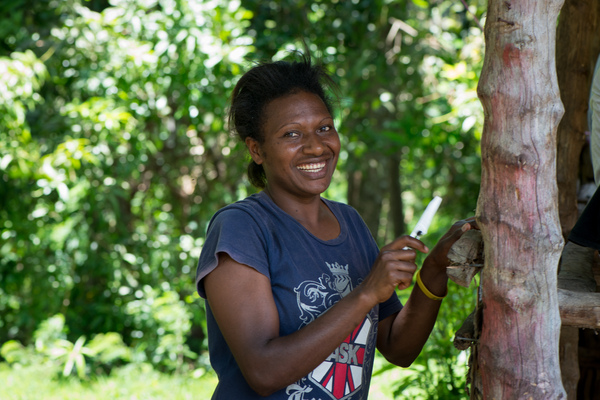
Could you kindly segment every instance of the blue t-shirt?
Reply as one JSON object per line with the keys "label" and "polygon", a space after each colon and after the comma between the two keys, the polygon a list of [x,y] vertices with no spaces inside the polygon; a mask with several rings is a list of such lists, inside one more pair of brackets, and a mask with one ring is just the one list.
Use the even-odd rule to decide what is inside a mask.
{"label": "blue t-shirt", "polygon": [[[282,210],[265,194],[261,192],[226,207],[217,212],[211,220],[197,269],[196,282],[199,294],[205,298],[203,278],[217,266],[219,252],[225,252],[237,262],[250,266],[270,279],[274,299],[279,315],[281,336],[295,332],[313,320],[360,284],[369,272],[378,254],[378,247],[360,215],[350,206],[323,199],[340,224],[341,232],[337,238],[325,241],[314,236],[298,222]],[[374,307],[351,335],[315,370],[294,384],[271,395],[267,399],[299,400],[304,399],[338,399],[355,400],[367,398],[374,357],[378,322],[399,311],[402,306],[395,293],[389,300]],[[210,361],[219,378],[219,382],[212,399],[263,399],[249,387],[221,333],[207,302],[206,305]]]}

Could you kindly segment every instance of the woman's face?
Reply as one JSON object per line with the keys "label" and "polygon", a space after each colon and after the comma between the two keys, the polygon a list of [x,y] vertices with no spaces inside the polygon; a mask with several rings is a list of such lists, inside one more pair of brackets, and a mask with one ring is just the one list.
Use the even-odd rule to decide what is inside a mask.
{"label": "woman's face", "polygon": [[267,180],[267,188],[272,195],[282,192],[297,197],[309,197],[323,193],[329,185],[336,166],[340,149],[340,141],[334,126],[332,117],[320,97],[312,93],[301,91],[271,101],[265,108],[263,130],[264,140],[262,144],[251,138],[245,139],[254,162],[263,166]]}

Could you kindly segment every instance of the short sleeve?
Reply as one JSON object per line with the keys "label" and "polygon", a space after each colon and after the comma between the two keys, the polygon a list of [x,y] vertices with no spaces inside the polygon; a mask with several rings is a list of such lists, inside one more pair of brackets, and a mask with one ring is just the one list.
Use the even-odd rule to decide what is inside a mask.
{"label": "short sleeve", "polygon": [[203,282],[204,278],[218,266],[218,253],[226,253],[235,261],[253,268],[270,279],[267,252],[267,243],[265,232],[252,215],[242,209],[230,208],[221,210],[214,216],[209,225],[205,241],[200,256],[196,273],[196,286],[200,296],[206,298]]}

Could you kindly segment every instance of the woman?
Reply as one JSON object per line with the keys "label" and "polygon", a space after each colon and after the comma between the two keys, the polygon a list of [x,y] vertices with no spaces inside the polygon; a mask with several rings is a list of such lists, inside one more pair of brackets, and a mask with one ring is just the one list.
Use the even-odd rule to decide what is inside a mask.
{"label": "woman", "polygon": [[356,211],[347,205],[327,200],[320,196],[329,186],[340,153],[340,141],[334,125],[331,106],[322,85],[332,82],[322,68],[312,65],[308,57],[296,63],[278,62],[254,67],[240,79],[233,92],[229,122],[245,143],[252,158],[249,173],[250,182],[264,190],[217,212],[211,221],[199,261],[196,282],[200,295],[206,299],[210,358],[220,380],[212,399],[252,399],[267,395],[269,399],[367,399],[375,347],[392,363],[407,367],[417,357],[432,330],[447,284],[447,251],[463,232],[474,227],[474,223],[463,221],[454,225],[425,259],[421,272],[422,288],[415,288],[406,304],[402,307],[394,288],[407,289],[416,271],[416,251],[427,253],[429,249],[420,240],[404,235],[379,250],[368,229]]}

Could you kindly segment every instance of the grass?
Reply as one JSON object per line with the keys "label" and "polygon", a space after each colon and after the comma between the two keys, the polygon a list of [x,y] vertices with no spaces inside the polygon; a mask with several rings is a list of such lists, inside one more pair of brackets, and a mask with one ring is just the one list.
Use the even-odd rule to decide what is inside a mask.
{"label": "grass", "polygon": [[216,384],[216,376],[210,372],[196,378],[190,374],[185,375],[165,374],[155,371],[151,367],[143,365],[132,365],[115,371],[108,377],[100,377],[86,381],[81,381],[77,379],[57,379],[55,371],[42,366],[19,368],[11,368],[5,364],[0,364],[0,400],[37,400],[41,398],[48,400],[156,400],[166,400],[209,399]]}
{"label": "grass", "polygon": [[[185,400],[210,399],[217,382],[217,378],[212,370],[202,374],[167,374],[156,371],[149,364],[131,364],[113,371],[110,376],[101,376],[83,380],[75,378],[60,378],[56,367],[44,365],[21,367],[0,363],[0,400],[37,400],[41,397],[45,400]],[[373,376],[369,393],[369,400],[394,400],[393,392],[400,379],[410,372],[401,368],[392,368]],[[382,367],[386,362],[381,356],[375,359],[375,371]]]}
{"label": "grass", "polygon": [[[0,400],[39,400],[40,396],[47,400],[166,400],[209,399],[218,381],[212,370],[199,377],[194,377],[190,374],[182,375],[160,373],[148,366],[132,365],[115,371],[109,376],[96,378],[84,381],[75,378],[65,379],[58,379],[54,369],[45,366],[11,367],[3,363],[0,367]],[[373,400],[388,400],[392,399],[390,386],[392,386],[389,374],[373,377],[369,398]]]}

